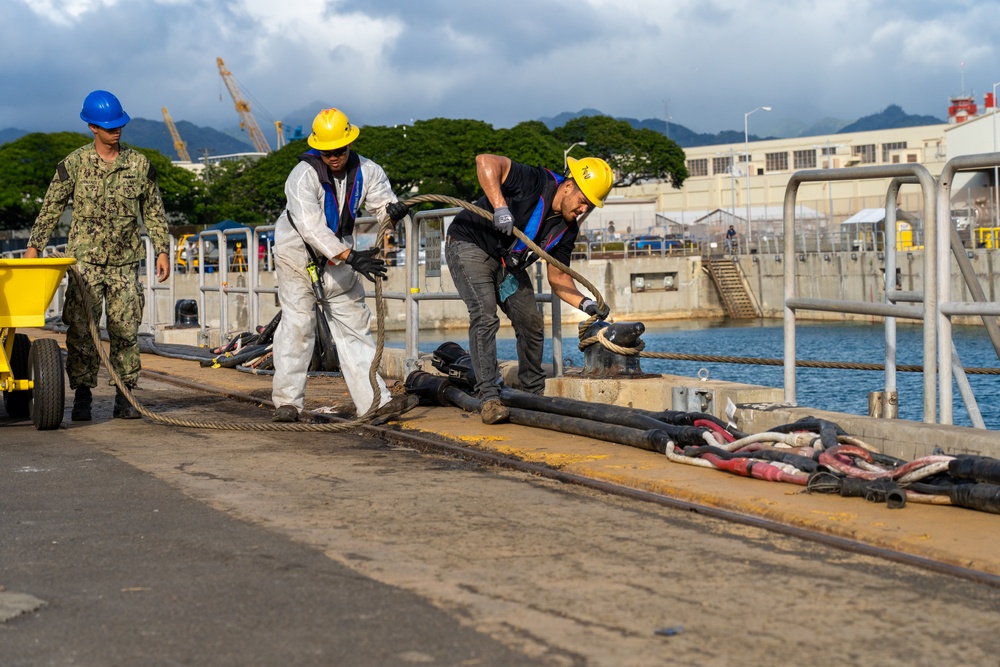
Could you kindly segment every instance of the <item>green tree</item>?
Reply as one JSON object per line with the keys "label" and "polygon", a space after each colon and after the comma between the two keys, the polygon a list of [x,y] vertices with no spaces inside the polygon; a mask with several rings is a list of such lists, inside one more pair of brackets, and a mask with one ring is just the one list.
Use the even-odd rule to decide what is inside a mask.
{"label": "green tree", "polygon": [[490,152],[494,131],[490,125],[481,121],[444,119],[439,118],[415,122],[412,126],[391,128],[370,126],[364,127],[356,144],[357,152],[380,164],[385,170],[398,195],[404,199],[415,194],[436,194],[469,200],[474,198],[479,190],[474,158],[480,152]]}
{"label": "green tree", "polygon": [[493,146],[491,152],[528,165],[546,167],[557,173],[563,173],[563,149],[560,141],[541,121],[528,121],[520,123],[512,128],[497,130],[494,134]]}
{"label": "green tree", "polygon": [[148,158],[157,171],[157,181],[168,219],[171,224],[188,224],[197,222],[197,209],[204,196],[204,188],[203,183],[196,174],[189,170],[174,165],[168,157],[154,149],[132,147]]}
{"label": "green tree", "polygon": [[43,198],[61,160],[74,150],[93,141],[92,137],[77,133],[63,132],[50,134],[32,133],[0,146],[0,229],[11,230],[30,228],[38,214]]}
{"label": "green tree", "polygon": [[[59,162],[76,149],[93,142],[93,137],[77,133],[63,132],[59,133],[32,133],[0,146],[0,229],[29,229],[34,222],[49,184],[55,173]],[[138,148],[157,169],[159,186],[167,213],[172,222],[184,222],[191,219],[202,196],[200,182],[194,174],[171,164],[170,160],[154,149]]]}
{"label": "green tree", "polygon": [[246,160],[229,160],[211,165],[204,172],[206,194],[198,210],[199,221],[210,224],[226,218],[249,224],[271,224],[276,220],[286,205],[284,185],[289,173],[298,161],[297,156],[309,148],[303,139],[288,144],[278,151],[271,153],[256,161]]}
{"label": "green tree", "polygon": [[626,186],[642,180],[652,179],[669,181],[674,188],[681,188],[688,174],[683,150],[674,142],[661,133],[647,129],[636,129],[626,122],[606,116],[592,116],[573,119],[554,132],[566,145],[581,141],[587,142],[586,150],[592,155],[605,159],[614,170],[618,179],[615,185]]}

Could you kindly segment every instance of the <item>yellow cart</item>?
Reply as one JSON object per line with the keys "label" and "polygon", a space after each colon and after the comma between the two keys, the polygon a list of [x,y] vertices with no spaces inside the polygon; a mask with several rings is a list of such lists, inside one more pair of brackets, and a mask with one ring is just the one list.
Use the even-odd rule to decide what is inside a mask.
{"label": "yellow cart", "polygon": [[62,421],[65,403],[64,370],[61,351],[57,342],[52,339],[41,339],[31,342],[27,335],[14,332],[17,327],[41,327],[45,325],[44,314],[69,266],[76,261],[71,258],[39,258],[35,259],[0,259],[0,366],[0,387],[6,412],[10,417],[20,419],[30,417],[37,430],[48,430],[58,428]]}

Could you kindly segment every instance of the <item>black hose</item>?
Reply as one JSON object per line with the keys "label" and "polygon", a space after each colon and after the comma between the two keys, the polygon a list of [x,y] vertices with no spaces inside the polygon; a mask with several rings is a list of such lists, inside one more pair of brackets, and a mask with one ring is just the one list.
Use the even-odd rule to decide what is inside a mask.
{"label": "black hose", "polygon": [[224,353],[210,359],[203,359],[199,362],[202,367],[218,367],[232,368],[246,361],[261,355],[269,346],[267,345],[250,345],[241,349],[234,353]]}
{"label": "black hose", "polygon": [[561,415],[509,407],[510,422],[519,425],[528,426],[588,437],[665,454],[670,437],[663,431],[658,429],[643,430]]}
{"label": "black hose", "polygon": [[149,352],[167,358],[201,362],[214,356],[214,355],[208,348],[185,345],[173,344],[157,344],[153,336],[148,334],[141,334],[137,337],[141,352]]}
{"label": "black hose", "polygon": [[246,332],[242,332],[231,339],[227,345],[219,350],[216,354],[222,355],[232,351],[238,346],[242,347],[248,344],[255,342],[257,337],[257,333]]}
{"label": "black hose", "polygon": [[237,353],[225,358],[219,358],[216,365],[223,368],[234,368],[260,356],[264,354],[270,349],[271,345],[251,345],[244,348]]}
{"label": "black hose", "polygon": [[445,390],[454,386],[447,378],[440,378],[424,371],[417,370],[410,373],[405,382],[406,390],[408,394],[416,395],[422,405],[450,406],[452,404],[449,400]]}
{"label": "black hose", "polygon": [[708,453],[716,456],[724,460],[730,460],[739,456],[729,451],[716,446],[706,445],[700,446],[692,446],[684,447],[682,452],[686,457],[696,458]]}
{"label": "black hose", "polygon": [[272,319],[272,320],[259,331],[257,341],[259,343],[268,344],[273,342],[273,337],[277,327],[281,320],[282,312],[280,309]]}
{"label": "black hose", "polygon": [[904,507],[906,503],[906,492],[893,480],[886,477],[870,480],[848,477],[841,480],[839,494],[843,497],[862,497],[871,502],[885,502],[890,509],[896,509]]}
{"label": "black hose", "polygon": [[919,482],[912,483],[907,486],[908,490],[927,495],[941,495],[948,496],[951,488],[956,484],[936,484],[926,483],[926,479]]}
{"label": "black hose", "polygon": [[688,412],[672,410],[653,411],[633,408],[634,412],[650,417],[664,424],[679,426],[693,426],[696,420],[710,421],[729,433],[736,439],[741,439],[750,435],[738,429],[733,425],[728,423],[709,413],[695,412]]}
{"label": "black hose", "polygon": [[[576,417],[508,406],[510,423],[594,438],[656,452],[665,453],[670,436],[661,429],[645,429],[633,428]],[[423,371],[413,371],[406,379],[407,392],[417,395],[426,401],[444,405],[451,404],[470,412],[478,411],[481,405],[480,401],[454,386],[448,378],[432,375]],[[518,392],[519,396],[514,398],[515,402],[545,407],[545,401],[520,401],[525,397],[536,399],[545,398]],[[570,399],[559,399],[564,402]]]}
{"label": "black hose", "polygon": [[949,489],[949,496],[952,504],[959,506],[991,513],[1000,513],[1000,485],[978,483],[976,484],[960,484]]}
{"label": "black hose", "polygon": [[824,449],[828,449],[838,444],[837,435],[849,435],[840,426],[833,422],[811,416],[807,416],[793,423],[778,426],[768,429],[772,432],[783,433],[789,433],[797,431],[806,431],[817,433],[820,437],[820,441]]}
{"label": "black hose", "polygon": [[[481,402],[460,389],[450,385],[443,388],[443,395],[448,402],[468,412],[478,412],[481,406]],[[441,378],[442,382],[446,379]]]}
{"label": "black hose", "polygon": [[539,411],[641,430],[662,430],[680,446],[704,444],[703,429],[691,426],[678,426],[667,424],[646,415],[635,409],[605,404],[598,404],[566,398],[541,396],[507,388],[502,388],[500,398],[507,407]]}
{"label": "black hose", "polygon": [[961,455],[949,462],[948,471],[951,476],[963,480],[973,480],[977,482],[992,484],[1000,484],[1000,460],[989,457],[973,455]]}
{"label": "black hose", "polygon": [[844,476],[838,473],[820,468],[810,475],[806,487],[808,492],[830,494],[839,494]]}

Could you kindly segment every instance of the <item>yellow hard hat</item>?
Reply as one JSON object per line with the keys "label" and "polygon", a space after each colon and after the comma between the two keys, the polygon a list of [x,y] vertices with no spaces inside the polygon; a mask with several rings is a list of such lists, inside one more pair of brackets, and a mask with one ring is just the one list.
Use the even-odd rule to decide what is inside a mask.
{"label": "yellow hard hat", "polygon": [[580,190],[593,205],[599,208],[604,206],[604,201],[608,195],[614,182],[614,175],[608,163],[600,158],[590,157],[579,159],[569,157],[567,161],[570,173]]}
{"label": "yellow hard hat", "polygon": [[312,126],[312,132],[307,140],[309,146],[318,150],[332,150],[346,146],[353,142],[360,135],[360,129],[351,124],[346,114],[335,108],[327,108],[318,113],[314,119]]}

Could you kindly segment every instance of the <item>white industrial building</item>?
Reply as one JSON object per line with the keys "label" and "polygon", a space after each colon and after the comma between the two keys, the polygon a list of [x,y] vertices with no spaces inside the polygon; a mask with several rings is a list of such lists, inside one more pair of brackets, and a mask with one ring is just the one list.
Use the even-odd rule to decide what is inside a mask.
{"label": "white industrial building", "polygon": [[[613,194],[626,199],[655,200],[655,212],[649,212],[642,220],[655,219],[650,229],[660,232],[672,223],[682,230],[704,226],[702,239],[716,240],[730,224],[755,239],[780,231],[784,197],[790,175],[799,170],[907,163],[919,163],[937,178],[948,160],[957,156],[992,152],[996,151],[997,109],[991,94],[987,94],[981,114],[971,95],[952,98],[948,123],[915,127],[693,147],[685,149],[689,177],[678,190],[667,183],[648,183],[613,190]],[[836,230],[840,224],[861,210],[884,207],[887,181],[878,180],[801,183],[797,199],[797,219],[804,230]],[[960,173],[952,187],[952,210],[958,222],[967,221],[970,235],[976,227],[999,227],[995,169],[974,174]],[[923,207],[919,186],[902,186],[899,197],[900,209],[918,217]],[[589,217],[587,227],[606,222],[607,214]],[[643,227],[632,225],[634,233],[652,233]]]}

